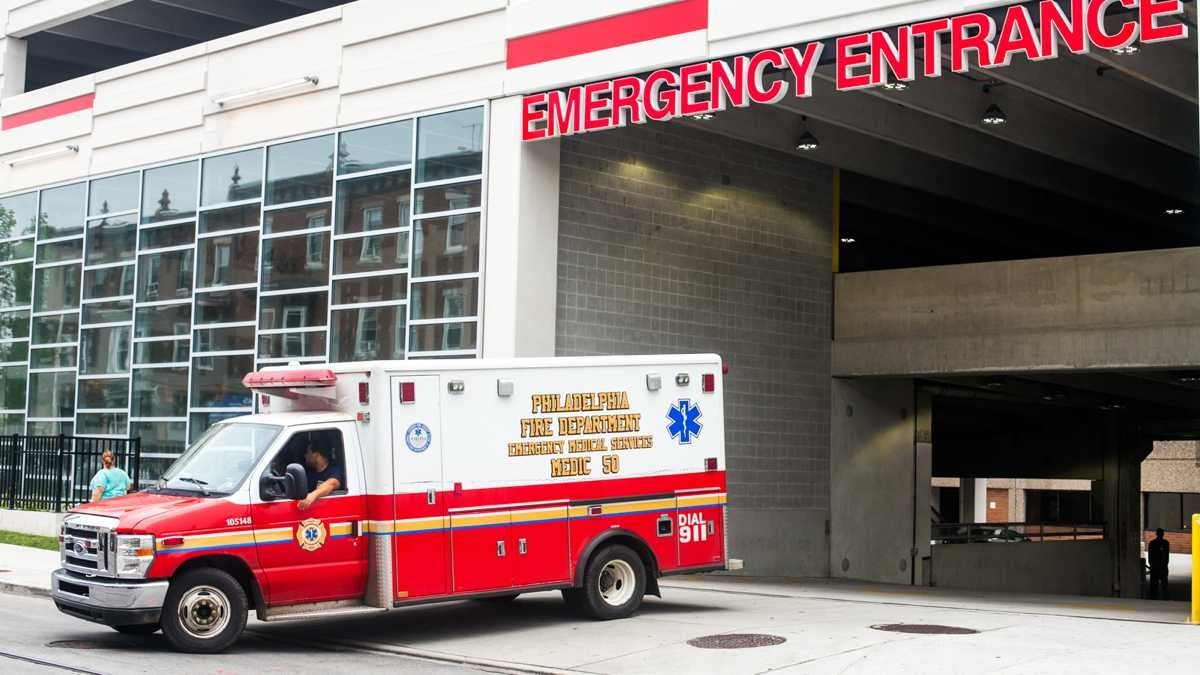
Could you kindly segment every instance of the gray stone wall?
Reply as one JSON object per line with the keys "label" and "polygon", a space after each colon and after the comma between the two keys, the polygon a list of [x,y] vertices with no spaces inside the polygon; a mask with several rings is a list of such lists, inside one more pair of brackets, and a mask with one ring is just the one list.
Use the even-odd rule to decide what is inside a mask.
{"label": "gray stone wall", "polygon": [[680,125],[646,125],[562,140],[556,349],[559,355],[716,352],[731,367],[725,381],[731,556],[745,558],[750,573],[826,576],[829,564],[826,529],[830,500],[830,384],[832,172],[822,165]]}

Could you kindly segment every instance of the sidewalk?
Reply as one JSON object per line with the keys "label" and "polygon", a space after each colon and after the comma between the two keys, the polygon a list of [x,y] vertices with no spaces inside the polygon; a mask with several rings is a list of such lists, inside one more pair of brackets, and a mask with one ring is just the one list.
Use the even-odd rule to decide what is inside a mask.
{"label": "sidewalk", "polygon": [[0,591],[26,594],[48,596],[51,572],[59,567],[59,556],[57,552],[15,545],[0,544]]}

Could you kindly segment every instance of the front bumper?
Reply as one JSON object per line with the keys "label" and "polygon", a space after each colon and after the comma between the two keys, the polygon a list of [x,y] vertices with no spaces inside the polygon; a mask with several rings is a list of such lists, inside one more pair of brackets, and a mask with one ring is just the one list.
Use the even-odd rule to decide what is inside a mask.
{"label": "front bumper", "polygon": [[60,611],[87,620],[112,626],[147,624],[159,622],[169,583],[165,581],[129,581],[90,577],[60,569],[51,574],[51,596]]}

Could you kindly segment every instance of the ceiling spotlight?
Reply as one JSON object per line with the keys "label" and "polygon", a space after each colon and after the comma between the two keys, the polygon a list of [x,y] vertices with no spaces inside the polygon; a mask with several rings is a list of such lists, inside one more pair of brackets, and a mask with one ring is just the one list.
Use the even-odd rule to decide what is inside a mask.
{"label": "ceiling spotlight", "polygon": [[1172,216],[1182,215],[1184,212],[1184,210],[1180,208],[1169,208],[1164,211],[1165,215]]}
{"label": "ceiling spotlight", "polygon": [[701,121],[705,121],[713,119],[715,115],[711,113],[700,113],[692,116],[691,115],[691,119]]}
{"label": "ceiling spotlight", "polygon": [[896,81],[898,82],[887,82],[883,85],[885,89],[892,91],[900,92],[908,89],[908,84],[904,82]]}
{"label": "ceiling spotlight", "polygon": [[1138,53],[1140,50],[1136,44],[1131,44],[1113,49],[1112,52],[1117,55],[1132,55]]}
{"label": "ceiling spotlight", "polygon": [[820,145],[819,140],[810,132],[806,131],[797,142],[796,149],[805,152],[810,152],[819,149]]}
{"label": "ceiling spotlight", "polygon": [[1004,111],[996,104],[991,104],[983,114],[980,119],[981,124],[988,126],[1000,126],[1008,123],[1008,118]]}
{"label": "ceiling spotlight", "polygon": [[852,244],[856,243],[856,239],[852,237],[841,237],[840,240],[842,244]]}
{"label": "ceiling spotlight", "polygon": [[1181,384],[1200,384],[1200,376],[1186,376],[1178,378],[1177,382]]}

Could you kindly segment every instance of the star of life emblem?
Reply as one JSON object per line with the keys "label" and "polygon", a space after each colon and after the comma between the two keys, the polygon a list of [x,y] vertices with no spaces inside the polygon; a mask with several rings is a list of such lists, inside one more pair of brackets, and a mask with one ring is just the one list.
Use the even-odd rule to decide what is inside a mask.
{"label": "star of life emblem", "polygon": [[703,426],[699,421],[702,416],[699,406],[686,399],[679,399],[678,404],[670,407],[667,413],[667,418],[669,422],[668,431],[672,438],[677,439],[679,443],[686,445],[699,435]]}
{"label": "star of life emblem", "polygon": [[321,520],[314,518],[303,520],[298,526],[296,536],[298,544],[303,550],[311,552],[316,551],[323,547],[327,537],[327,529],[324,525]]}

